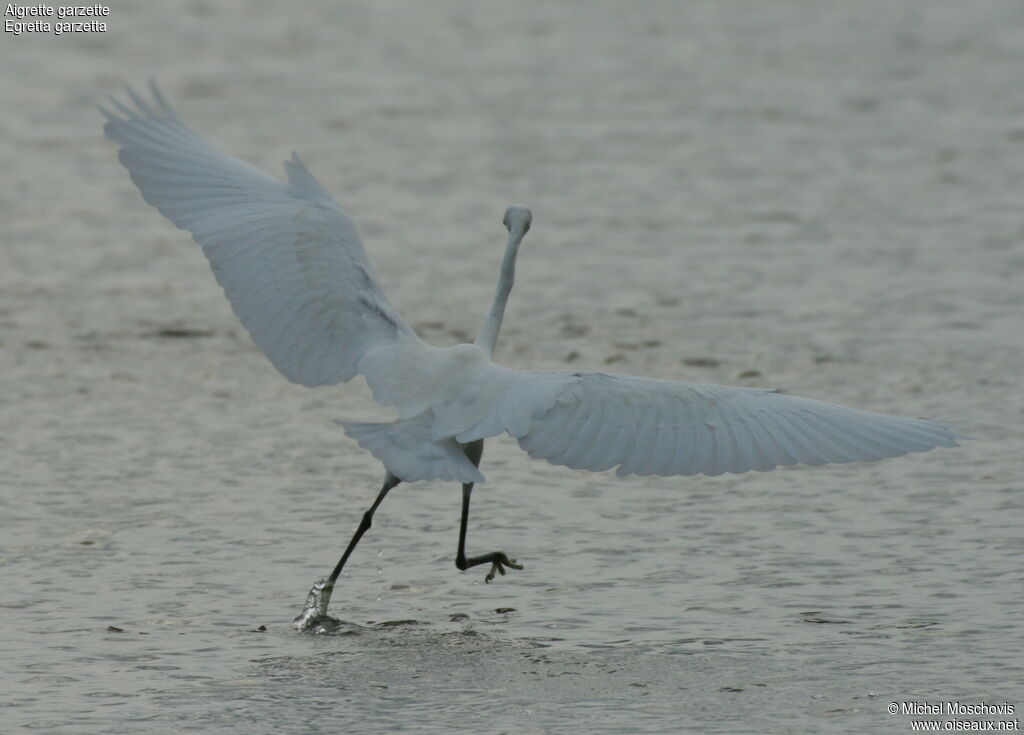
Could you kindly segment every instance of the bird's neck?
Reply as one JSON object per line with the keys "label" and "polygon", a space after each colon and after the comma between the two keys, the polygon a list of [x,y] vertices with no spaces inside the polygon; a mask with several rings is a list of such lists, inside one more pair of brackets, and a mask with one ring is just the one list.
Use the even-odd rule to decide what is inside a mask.
{"label": "bird's neck", "polygon": [[517,236],[510,235],[508,243],[501,266],[500,274],[493,302],[487,317],[480,330],[474,344],[483,350],[488,356],[492,355],[497,340],[508,298],[513,286],[515,273],[515,266],[518,248],[522,238],[521,234]]}

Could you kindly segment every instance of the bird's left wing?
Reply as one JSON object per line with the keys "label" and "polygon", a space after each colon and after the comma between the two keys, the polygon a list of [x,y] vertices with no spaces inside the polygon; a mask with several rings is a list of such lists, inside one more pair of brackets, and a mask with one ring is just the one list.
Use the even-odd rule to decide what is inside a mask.
{"label": "bird's left wing", "polygon": [[403,320],[376,281],[353,222],[295,154],[285,164],[288,184],[220,150],[182,122],[153,82],[151,102],[129,88],[130,105],[111,99],[113,111],[100,107],[106,118],[105,135],[120,146],[119,157],[145,200],[181,228],[190,231],[208,259],[233,308],[259,348],[290,381],[311,386],[347,381],[359,372],[359,362],[372,348],[400,343],[421,344],[410,326]]}
{"label": "bird's left wing", "polygon": [[769,389],[677,382],[613,374],[558,371],[515,371],[493,365],[475,394],[484,394],[489,385],[495,395],[476,411],[455,401],[444,407],[434,407],[438,428],[456,428],[455,437],[461,443],[507,431],[531,456],[576,469],[599,471],[617,467],[617,475],[681,475],[737,473],[800,463],[812,465],[875,460],[956,444],[961,435],[947,425],[931,419],[897,417],[779,393]]}

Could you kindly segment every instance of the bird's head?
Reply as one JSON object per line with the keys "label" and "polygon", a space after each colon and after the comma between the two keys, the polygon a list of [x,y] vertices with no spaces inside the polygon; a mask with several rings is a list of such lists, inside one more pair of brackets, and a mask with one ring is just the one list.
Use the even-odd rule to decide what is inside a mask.
{"label": "bird's head", "polygon": [[526,233],[530,228],[532,220],[532,214],[529,208],[518,206],[511,206],[506,209],[503,220],[503,223],[511,235],[519,234],[520,237]]}

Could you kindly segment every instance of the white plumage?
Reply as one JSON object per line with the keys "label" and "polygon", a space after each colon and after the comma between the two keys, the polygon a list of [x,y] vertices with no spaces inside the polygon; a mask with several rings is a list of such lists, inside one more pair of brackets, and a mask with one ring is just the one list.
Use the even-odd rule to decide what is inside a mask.
{"label": "white plumage", "polygon": [[145,199],[180,228],[190,231],[205,253],[234,310],[258,346],[289,380],[309,386],[340,383],[357,375],[359,360],[372,345],[403,340],[418,341],[411,328],[403,321],[375,281],[354,224],[304,166],[296,153],[285,164],[287,184],[219,150],[184,124],[153,84],[155,106],[128,89],[135,110],[112,100],[122,119],[106,110],[105,134],[122,147],[118,155]]}
{"label": "white plumage", "polygon": [[128,89],[133,108],[112,99],[116,112],[106,111],[105,135],[121,146],[119,157],[146,200],[200,244],[235,311],[257,345],[289,380],[309,386],[338,383],[363,373],[378,403],[395,408],[400,418],[391,424],[343,423],[346,431],[401,481],[440,479],[472,483],[485,479],[459,446],[505,432],[514,437],[529,455],[573,468],[597,471],[617,468],[617,475],[687,475],[770,470],[781,465],[869,461],[956,444],[958,434],[948,425],[929,419],[895,417],[782,394],[765,389],[684,383],[593,372],[511,370],[489,360],[512,284],[516,251],[532,220],[528,209],[513,207],[505,214],[510,236],[495,302],[476,342],[439,350],[422,342],[389,301],[375,279],[353,222],[294,154],[285,164],[287,184],[219,150],[184,124],[152,83],[152,103]]}

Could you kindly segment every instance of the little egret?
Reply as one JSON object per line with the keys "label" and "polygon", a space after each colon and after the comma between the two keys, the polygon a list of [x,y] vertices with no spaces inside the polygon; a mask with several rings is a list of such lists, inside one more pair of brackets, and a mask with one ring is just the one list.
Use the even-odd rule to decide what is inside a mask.
{"label": "little egret", "polygon": [[340,422],[347,435],[384,464],[384,483],[329,578],[317,583],[296,625],[308,628],[324,618],[333,585],[387,493],[402,481],[441,480],[462,483],[462,511],[455,565],[461,570],[490,563],[486,580],[522,566],[500,550],[468,557],[465,546],[471,491],[484,477],[478,468],[485,438],[508,432],[530,456],[573,468],[600,471],[615,467],[618,475],[713,475],[770,470],[781,465],[870,461],[957,444],[958,432],[936,420],[890,416],[756,388],[677,382],[596,372],[509,369],[490,361],[513,283],[517,252],[533,220],[529,208],[509,207],[503,216],[508,238],[493,304],[474,342],[439,349],[423,342],[396,310],[376,280],[352,220],[309,171],[296,153],[284,163],[287,184],[225,153],[185,125],[151,81],[152,101],[128,88],[129,104],[111,98],[112,110],[103,108],[106,136],[120,146],[119,158],[144,198],[175,225],[190,232],[202,249],[237,315],[255,343],[287,379],[308,386],[337,384],[363,374],[376,402],[396,410],[398,419],[389,423]]}

